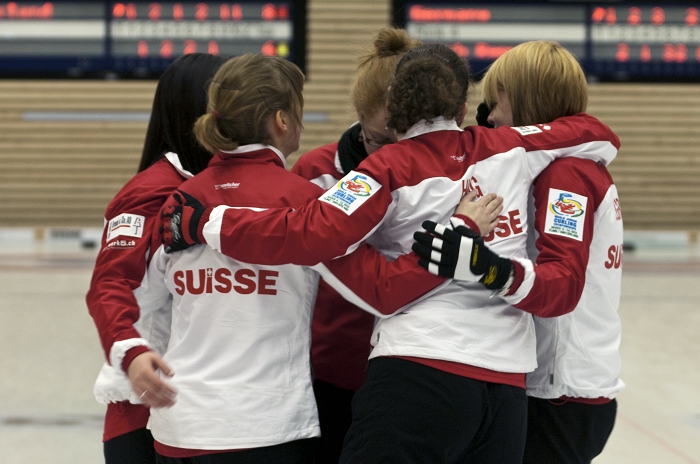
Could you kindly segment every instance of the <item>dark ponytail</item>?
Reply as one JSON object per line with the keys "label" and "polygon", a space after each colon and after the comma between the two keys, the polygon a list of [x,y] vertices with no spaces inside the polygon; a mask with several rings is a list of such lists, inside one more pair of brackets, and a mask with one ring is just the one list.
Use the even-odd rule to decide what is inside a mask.
{"label": "dark ponytail", "polygon": [[215,73],[227,59],[223,57],[202,53],[194,53],[179,57],[168,67],[159,80],[154,97],[152,110],[139,166],[139,172],[144,170],[168,152],[173,152],[178,155],[184,169],[195,175],[206,167],[212,155],[197,142],[193,132],[193,127],[196,120],[207,111],[207,89]]}

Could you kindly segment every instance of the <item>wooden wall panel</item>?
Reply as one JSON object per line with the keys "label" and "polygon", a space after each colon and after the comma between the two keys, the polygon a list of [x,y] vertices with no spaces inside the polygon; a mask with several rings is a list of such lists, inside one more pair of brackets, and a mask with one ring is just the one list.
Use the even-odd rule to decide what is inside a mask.
{"label": "wooden wall panel", "polygon": [[618,157],[610,166],[610,171],[617,185],[626,229],[631,230],[681,230],[700,231],[700,84],[658,84],[620,83],[615,84],[594,84],[589,87],[590,101],[588,111],[605,122],[617,133],[621,140],[621,147]]}
{"label": "wooden wall panel", "polygon": [[[89,114],[112,113],[117,115],[149,113],[156,82],[60,81],[0,81],[0,199],[0,227],[68,227],[101,226],[106,205],[123,184],[135,173],[142,148],[147,121],[110,122],[65,120],[49,120],[40,117],[53,113],[63,117]],[[27,118],[33,115],[40,116],[39,120]]]}
{"label": "wooden wall panel", "polygon": [[390,23],[390,2],[363,0],[352,2],[340,2],[336,0],[309,0],[307,15],[307,82],[305,86],[305,114],[326,117],[324,122],[307,122],[301,138],[300,151],[290,156],[289,165],[293,164],[300,155],[316,147],[336,141],[340,136],[356,119],[356,115],[349,100],[349,92],[358,59],[364,48],[378,31]]}
{"label": "wooden wall panel", "polygon": [[[0,227],[101,227],[105,207],[114,194],[135,173],[147,125],[145,121],[104,122],[98,121],[43,121],[26,119],[33,113],[60,112],[71,114],[83,112],[124,114],[149,113],[156,81],[38,81],[0,80]],[[700,230],[700,84],[620,84],[591,84],[589,111],[611,126],[621,138],[622,150],[610,168],[619,189],[626,229],[631,230]],[[299,155],[315,147],[335,141],[356,118],[349,101],[349,90],[359,55],[375,33],[390,22],[389,2],[361,0],[352,3],[333,0],[309,0],[308,11],[307,82],[305,88],[305,114],[309,118],[302,133],[300,150],[289,158],[290,167]],[[480,100],[479,89],[476,85],[470,95],[470,110],[465,122],[474,124],[474,111]]]}

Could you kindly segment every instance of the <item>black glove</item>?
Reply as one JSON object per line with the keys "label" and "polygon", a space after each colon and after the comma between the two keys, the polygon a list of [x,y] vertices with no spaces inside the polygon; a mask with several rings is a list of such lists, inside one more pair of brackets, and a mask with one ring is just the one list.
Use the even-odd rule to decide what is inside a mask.
{"label": "black glove", "polygon": [[453,229],[431,221],[424,221],[422,227],[431,233],[419,232],[414,233],[415,242],[411,247],[421,258],[418,263],[432,274],[457,280],[472,282],[481,282],[488,288],[494,290],[502,289],[509,280],[513,267],[512,261],[499,256],[487,247],[477,233],[467,227],[460,225]]}
{"label": "black glove", "polygon": [[476,112],[476,121],[479,126],[483,126],[489,128],[494,128],[494,125],[488,122],[487,118],[488,118],[492,110],[485,101],[478,105]]}
{"label": "black glove", "polygon": [[211,208],[206,208],[194,197],[181,190],[177,190],[165,202],[160,215],[161,222],[160,233],[165,252],[169,253],[184,250],[191,246],[205,242],[202,233],[203,226],[206,220],[202,221],[203,217],[208,218]]}

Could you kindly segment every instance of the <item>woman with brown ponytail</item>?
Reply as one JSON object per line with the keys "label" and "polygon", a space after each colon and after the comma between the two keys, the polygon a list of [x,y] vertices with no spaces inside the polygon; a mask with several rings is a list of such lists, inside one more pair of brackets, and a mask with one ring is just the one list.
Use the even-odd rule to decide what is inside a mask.
{"label": "woman with brown ponytail", "polygon": [[[304,339],[310,315],[304,301],[314,280],[303,271],[240,264],[202,247],[166,259],[160,250],[155,253],[145,280],[142,313],[148,314],[162,300],[172,299],[172,331],[168,347],[162,359],[151,353],[167,376],[158,374],[144,353],[134,358],[128,373],[134,390],[147,404],[169,390],[170,400],[152,404],[149,427],[154,437],[158,463],[310,463],[314,436],[318,436],[318,424],[307,364],[302,353],[309,347],[297,342]],[[245,55],[226,61],[213,78],[208,94],[209,112],[195,121],[194,134],[205,150],[216,154],[205,170],[179,188],[198,194],[201,199],[247,197],[251,187],[262,185],[270,188],[255,190],[262,203],[273,201],[284,203],[301,195],[293,204],[301,203],[307,197],[301,189],[285,198],[279,191],[293,191],[294,181],[307,183],[282,169],[287,155],[298,149],[303,103],[303,73],[293,64],[281,58]]]}

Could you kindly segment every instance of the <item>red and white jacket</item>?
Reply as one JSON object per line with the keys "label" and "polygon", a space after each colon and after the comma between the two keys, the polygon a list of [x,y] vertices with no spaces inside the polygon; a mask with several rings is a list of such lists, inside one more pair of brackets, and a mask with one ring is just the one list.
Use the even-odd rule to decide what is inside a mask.
{"label": "red and white jacket", "polygon": [[[314,378],[344,389],[356,391],[363,384],[366,377],[366,367],[371,349],[370,341],[375,322],[374,316],[347,301],[321,278],[319,283],[312,321],[311,359]],[[335,142],[310,151],[301,156],[290,171],[312,182],[325,190],[331,187],[344,176],[337,149],[339,143]]]}
{"label": "red and white jacket", "polygon": [[[120,362],[111,362],[118,357],[121,361],[123,352],[120,347],[126,340],[141,339],[158,352],[164,352],[169,334],[169,320],[162,317],[141,317],[137,294],[144,278],[152,251],[160,246],[160,240],[152,242],[152,231],[159,222],[159,212],[162,205],[175,188],[192,175],[183,169],[176,154],[167,152],[166,156],[135,176],[125,185],[108,205],[105,215],[105,226],[89,289],[86,298],[88,309],[95,323],[108,362],[102,368],[94,388],[96,399],[105,404],[127,401],[140,405],[140,400],[133,392]],[[127,408],[117,414],[108,413],[105,425],[105,440],[139,428],[146,427],[148,412]],[[161,310],[162,315],[168,317],[169,307]]]}
{"label": "red and white jacket", "polygon": [[[289,265],[259,265],[231,259],[202,244],[174,254],[164,254],[162,247],[155,253],[138,297],[141,310],[146,316],[172,298],[172,331],[164,358],[176,374],[167,380],[178,390],[175,406],[151,410],[149,425],[161,454],[177,457],[193,455],[202,450],[230,450],[267,446],[320,435],[312,387],[309,357],[311,317],[319,274],[308,267]],[[298,207],[322,193],[319,187],[286,170],[284,156],[271,146],[245,145],[232,152],[215,155],[206,169],[179,187],[206,205],[226,204],[257,208]],[[443,282],[418,266],[416,255],[407,255],[389,264],[376,249],[363,244],[356,252],[323,266],[361,306],[379,316],[390,315]]]}
{"label": "red and white jacket", "polygon": [[533,231],[529,236],[528,251],[535,264],[530,261],[521,261],[525,268],[525,278],[517,290],[505,299],[516,307],[535,315],[538,368],[527,376],[527,394],[540,398],[557,398],[562,397],[594,399],[603,398],[612,399],[625,385],[618,377],[621,361],[619,353],[621,326],[617,311],[619,307],[622,267],[623,224],[617,191],[609,173],[603,165],[587,160],[568,158],[554,162],[542,172],[533,185],[529,219]]}
{"label": "red and white jacket", "polygon": [[[559,157],[579,156],[608,164],[616,155],[620,140],[608,127],[589,115],[579,114],[544,125],[493,129],[469,127],[462,131],[453,120],[422,121],[411,128],[401,141],[378,150],[316,200],[297,210],[283,209],[266,210],[236,209],[225,206],[214,208],[202,231],[208,244],[227,255],[243,261],[270,264],[292,263],[312,265],[352,251],[371,235],[374,244],[390,259],[410,251],[414,233],[426,219],[445,224],[466,191],[477,189],[481,194],[495,192],[504,197],[504,225],[486,240],[495,252],[513,258],[526,258],[527,216],[527,198],[531,183],[550,162]],[[379,321],[372,337],[374,348],[371,356],[396,356],[443,361],[485,369],[491,372],[522,375],[536,368],[534,323],[531,316],[496,298],[480,284],[468,284],[450,281],[398,316]],[[336,286],[332,277],[321,274],[330,284]]]}

